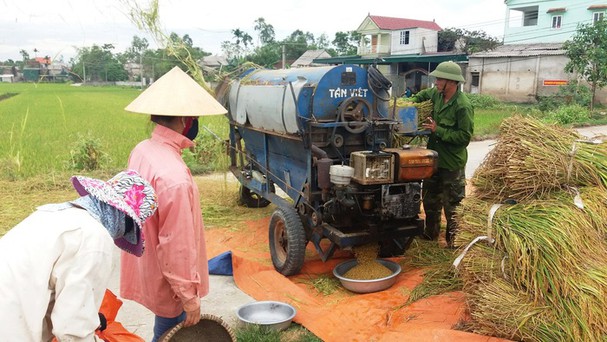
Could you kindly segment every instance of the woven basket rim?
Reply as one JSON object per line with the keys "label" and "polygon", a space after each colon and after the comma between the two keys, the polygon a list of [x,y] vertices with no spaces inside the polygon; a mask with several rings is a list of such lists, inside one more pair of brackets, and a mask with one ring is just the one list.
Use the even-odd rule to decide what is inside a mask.
{"label": "woven basket rim", "polygon": [[[225,322],[221,317],[215,315],[209,314],[201,314],[201,320],[205,320],[205,319],[214,321],[220,324],[229,334],[232,341],[236,342],[236,337],[234,332],[232,328],[227,324]],[[180,330],[181,330],[183,326],[183,322],[181,322],[163,334],[157,342],[169,342],[172,337]]]}

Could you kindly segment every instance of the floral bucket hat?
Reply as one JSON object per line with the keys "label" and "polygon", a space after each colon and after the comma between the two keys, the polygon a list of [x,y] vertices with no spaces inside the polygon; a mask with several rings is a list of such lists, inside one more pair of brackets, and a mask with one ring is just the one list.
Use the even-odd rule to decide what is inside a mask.
{"label": "floral bucket hat", "polygon": [[137,256],[142,256],[144,248],[144,238],[142,230],[142,225],[145,220],[154,214],[157,208],[157,196],[151,184],[144,179],[134,170],[127,170],[119,173],[106,182],[104,181],[83,176],[73,176],[71,180],[74,187],[80,196],[90,195],[103,202],[121,211],[133,220],[135,226],[133,230],[126,235],[130,234],[133,236],[126,236],[114,239],[115,245],[124,250]]}

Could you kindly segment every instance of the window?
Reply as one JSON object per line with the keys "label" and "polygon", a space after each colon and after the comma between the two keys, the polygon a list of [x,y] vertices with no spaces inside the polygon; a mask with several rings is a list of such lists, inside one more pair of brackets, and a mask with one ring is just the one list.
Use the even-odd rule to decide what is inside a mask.
{"label": "window", "polygon": [[478,72],[471,72],[471,86],[474,86],[478,87],[480,83],[480,73]]}
{"label": "window", "polygon": [[562,16],[560,15],[556,15],[552,17],[552,28],[555,29],[559,29],[561,28]]}
{"label": "window", "polygon": [[604,12],[594,12],[593,15],[593,22],[597,22],[598,21],[603,20],[604,16]]}
{"label": "window", "polygon": [[400,45],[407,45],[409,44],[410,36],[410,31],[401,31],[400,34]]}
{"label": "window", "polygon": [[523,11],[523,25],[524,27],[531,26],[536,26],[538,23],[538,19],[539,7],[537,6],[530,6],[532,7],[524,8]]}

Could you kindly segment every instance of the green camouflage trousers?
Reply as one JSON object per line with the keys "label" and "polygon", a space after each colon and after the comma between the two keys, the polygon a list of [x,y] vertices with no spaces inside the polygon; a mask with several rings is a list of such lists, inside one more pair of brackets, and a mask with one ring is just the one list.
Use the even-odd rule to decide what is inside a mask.
{"label": "green camouflage trousers", "polygon": [[454,219],[455,210],[465,196],[465,187],[466,183],[465,174],[465,169],[453,171],[439,168],[437,172],[429,179],[423,181],[423,204],[426,217],[425,222],[424,237],[433,240],[437,240],[440,232],[441,214],[443,210],[447,221],[446,234],[446,238],[448,245],[452,245],[452,239],[456,229],[456,223]]}

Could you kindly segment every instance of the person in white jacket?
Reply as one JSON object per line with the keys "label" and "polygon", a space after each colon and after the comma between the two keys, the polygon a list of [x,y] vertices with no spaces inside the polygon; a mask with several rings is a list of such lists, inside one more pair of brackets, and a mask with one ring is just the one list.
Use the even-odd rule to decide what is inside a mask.
{"label": "person in white jacket", "polygon": [[141,233],[141,224],[155,212],[157,204],[156,194],[152,186],[135,171],[128,170],[119,173],[107,182],[82,176],[75,176],[70,179],[81,197],[73,201],[42,206],[0,238],[0,341],[6,342],[49,341],[56,337],[58,341],[96,341],[95,331],[100,325],[99,309],[112,271],[112,250],[114,245],[137,256],[143,255],[144,239]]}

